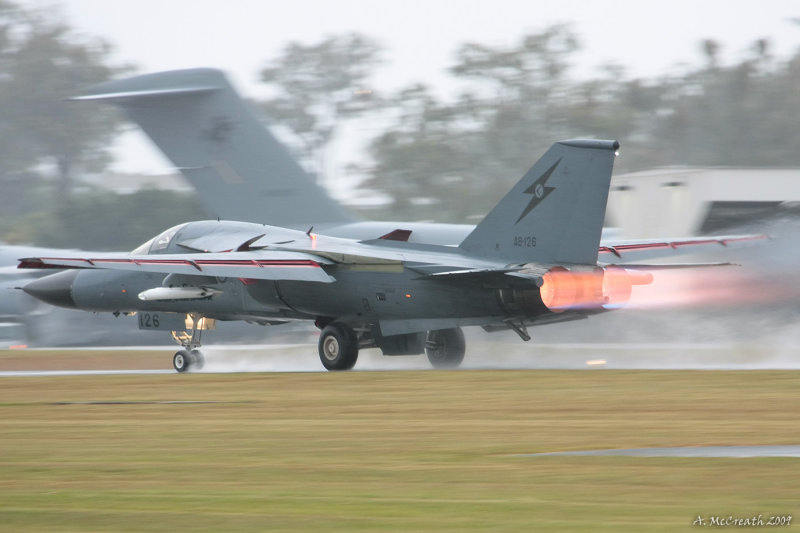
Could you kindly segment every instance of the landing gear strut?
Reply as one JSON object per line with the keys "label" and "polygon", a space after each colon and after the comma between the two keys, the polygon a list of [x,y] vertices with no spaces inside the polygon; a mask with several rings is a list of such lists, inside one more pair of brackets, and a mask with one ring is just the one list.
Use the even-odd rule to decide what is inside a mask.
{"label": "landing gear strut", "polygon": [[176,371],[183,374],[191,368],[199,370],[203,368],[204,362],[203,356],[199,349],[201,345],[202,329],[198,326],[202,317],[195,313],[189,315],[192,321],[191,333],[173,331],[171,336],[183,347],[173,357],[173,366]]}

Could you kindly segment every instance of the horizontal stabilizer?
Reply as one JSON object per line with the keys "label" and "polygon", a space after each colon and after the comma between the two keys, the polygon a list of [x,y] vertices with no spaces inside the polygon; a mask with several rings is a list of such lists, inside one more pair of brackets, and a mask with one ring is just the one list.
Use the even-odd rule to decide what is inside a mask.
{"label": "horizontal stabilizer", "polygon": [[[180,87],[164,89],[123,90],[114,92],[102,92],[74,97],[70,100],[79,101],[108,100],[127,98],[130,99],[135,98],[167,96],[172,95],[179,95],[203,93],[220,89],[219,87],[207,86],[198,86],[194,87]],[[111,88],[106,88],[107,91]]]}
{"label": "horizontal stabilizer", "polygon": [[628,270],[651,271],[685,269],[714,267],[741,266],[737,264],[728,262],[719,262],[715,263],[676,263],[654,264],[619,264],[607,265],[610,267],[619,267]]}
{"label": "horizontal stabilizer", "polygon": [[755,245],[764,244],[771,238],[767,235],[758,234],[756,235],[743,235],[704,237],[677,239],[655,239],[635,241],[612,241],[600,246],[598,258],[600,262],[637,261],[656,258],[664,258],[672,256],[719,251],[724,249],[739,248]]}

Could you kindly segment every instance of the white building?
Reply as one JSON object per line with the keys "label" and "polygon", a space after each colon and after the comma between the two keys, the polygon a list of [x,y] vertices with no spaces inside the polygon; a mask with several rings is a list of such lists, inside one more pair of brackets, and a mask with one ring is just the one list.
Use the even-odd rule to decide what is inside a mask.
{"label": "white building", "polygon": [[780,204],[800,201],[800,169],[709,168],[689,167],[668,167],[613,176],[608,205],[606,226],[618,227],[622,238],[641,238],[674,237],[713,233],[725,222],[744,222],[755,217],[768,215]]}

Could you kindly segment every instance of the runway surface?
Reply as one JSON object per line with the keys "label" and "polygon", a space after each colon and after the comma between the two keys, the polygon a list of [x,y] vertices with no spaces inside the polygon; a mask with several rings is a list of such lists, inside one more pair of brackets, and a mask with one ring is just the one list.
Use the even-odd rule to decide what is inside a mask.
{"label": "runway surface", "polygon": [[44,370],[40,371],[32,370],[10,371],[0,371],[0,377],[35,377],[76,376],[99,375],[137,375],[160,374],[167,374],[176,373],[172,370],[151,370],[144,369],[140,370]]}
{"label": "runway surface", "polygon": [[572,451],[525,454],[518,455],[522,457],[569,456],[616,456],[639,457],[690,457],[723,458],[777,457],[791,457],[796,458],[800,457],[800,445],[758,445],[754,446],[708,446],[686,447],[640,448]]}
{"label": "runway surface", "polygon": [[[462,369],[627,369],[658,370],[662,369],[719,370],[800,369],[800,349],[785,345],[747,344],[622,343],[616,344],[573,343],[539,344],[516,342],[490,342],[479,341],[470,343]],[[137,374],[154,374],[173,373],[170,360],[177,347],[166,346],[142,348],[72,349],[56,351],[46,357],[41,357],[36,349],[14,352],[14,365],[3,363],[10,360],[0,358],[0,377]],[[200,373],[264,372],[325,372],[318,358],[316,344],[285,344],[236,346],[208,345],[202,348],[206,364]],[[426,356],[385,357],[376,349],[362,350],[354,371],[427,370],[431,368]],[[122,368],[105,362],[124,359],[128,367]],[[138,349],[140,356],[126,359],[125,352]],[[72,361],[80,362],[83,357],[91,362],[80,366],[70,366]]]}

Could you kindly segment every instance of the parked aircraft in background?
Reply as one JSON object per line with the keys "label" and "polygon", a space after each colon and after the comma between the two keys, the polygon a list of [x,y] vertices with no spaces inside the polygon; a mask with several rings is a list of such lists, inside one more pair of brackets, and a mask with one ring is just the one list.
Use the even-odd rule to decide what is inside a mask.
{"label": "parked aircraft in background", "polygon": [[623,306],[635,286],[652,282],[651,270],[688,266],[628,264],[625,259],[640,255],[674,255],[679,244],[731,245],[751,237],[664,243],[643,242],[614,246],[600,244],[613,160],[619,145],[616,141],[571,140],[555,143],[481,222],[456,246],[415,243],[389,235],[363,240],[253,223],[226,221],[197,221],[174,227],[140,246],[129,255],[34,257],[21,260],[20,268],[73,268],[26,284],[24,291],[51,304],[91,311],[136,312],[155,327],[177,330],[187,314],[193,320],[192,334],[179,339],[183,347],[172,359],[176,371],[202,365],[199,336],[205,319],[242,320],[266,325],[300,319],[314,322],[322,330],[319,341],[320,361],[329,370],[352,369],[361,348],[378,346],[385,355],[410,355],[425,352],[434,367],[456,367],[464,357],[465,344],[461,326],[482,326],[485,330],[512,329],[524,340],[529,340],[528,326],[583,318]]}
{"label": "parked aircraft in background", "polygon": [[108,82],[88,89],[85,94],[74,99],[80,101],[105,101],[121,107],[130,119],[140,127],[184,176],[201,193],[200,201],[208,210],[224,219],[253,222],[305,230],[312,224],[318,232],[331,236],[361,239],[378,238],[387,234],[393,239],[432,244],[458,245],[473,229],[472,225],[357,220],[327,194],[274,136],[247,103],[242,100],[222,71],[213,69],[199,68],[149,74]]}

